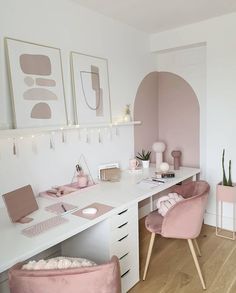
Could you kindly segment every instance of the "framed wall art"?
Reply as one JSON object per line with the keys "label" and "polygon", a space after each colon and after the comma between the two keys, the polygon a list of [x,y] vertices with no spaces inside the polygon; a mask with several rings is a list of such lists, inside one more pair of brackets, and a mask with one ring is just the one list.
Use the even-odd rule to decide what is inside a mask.
{"label": "framed wall art", "polygon": [[111,118],[109,80],[108,71],[108,64],[107,59],[86,55],[75,52],[71,52],[71,72],[72,76],[73,90],[75,110],[75,115],[77,124],[88,124],[111,123]]}
{"label": "framed wall art", "polygon": [[5,42],[8,61],[8,71],[11,90],[11,94],[13,105],[15,125],[16,128],[38,127],[51,126],[62,126],[67,124],[67,117],[63,79],[61,57],[60,49],[9,38],[5,38]]}

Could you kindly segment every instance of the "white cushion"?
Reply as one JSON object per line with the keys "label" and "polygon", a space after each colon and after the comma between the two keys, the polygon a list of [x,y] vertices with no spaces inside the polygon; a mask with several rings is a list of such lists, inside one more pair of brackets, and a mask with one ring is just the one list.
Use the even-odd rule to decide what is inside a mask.
{"label": "white cushion", "polygon": [[158,197],[157,203],[156,205],[159,213],[164,217],[169,209],[173,206],[178,202],[184,200],[184,198],[180,195],[176,193],[170,193],[167,195],[163,196],[159,198]]}
{"label": "white cushion", "polygon": [[23,265],[22,268],[24,270],[38,270],[57,269],[63,269],[74,268],[87,267],[96,265],[96,263],[87,259],[82,258],[62,257],[57,257],[53,258],[44,260],[42,259],[38,261],[32,260],[34,261],[29,261],[28,263]]}

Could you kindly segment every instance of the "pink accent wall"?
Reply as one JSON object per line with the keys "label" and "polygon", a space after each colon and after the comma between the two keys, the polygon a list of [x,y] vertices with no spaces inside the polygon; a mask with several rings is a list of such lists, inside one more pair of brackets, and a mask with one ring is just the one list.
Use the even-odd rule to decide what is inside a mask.
{"label": "pink accent wall", "polygon": [[[143,123],[139,126],[134,128],[134,148],[135,155],[143,149],[147,150],[151,150],[152,145],[154,141],[158,140],[158,72],[151,72],[141,82],[136,95],[134,107],[134,120],[139,120]],[[153,154],[151,160],[153,161],[155,156]]]}
{"label": "pink accent wall", "polygon": [[[198,167],[200,159],[200,113],[198,100],[196,95],[191,86],[182,78],[175,74],[167,72],[152,72],[145,77],[139,86],[135,100],[134,109],[134,120],[142,120],[142,125],[135,128],[134,136],[135,154],[142,149],[151,149],[153,142],[158,140],[163,141],[168,145],[164,155],[164,160],[173,165],[173,159],[170,154],[172,150],[177,149],[182,151],[181,165]],[[156,158],[153,153],[152,162]]]}
{"label": "pink accent wall", "polygon": [[182,151],[181,165],[195,167],[199,167],[200,157],[200,113],[198,100],[196,95],[191,86],[181,77],[175,74],[167,72],[160,72],[158,78],[159,78],[158,85],[158,107],[159,129],[159,140],[163,141],[168,145],[164,155],[164,160],[173,165],[173,159],[170,152],[175,149]]}

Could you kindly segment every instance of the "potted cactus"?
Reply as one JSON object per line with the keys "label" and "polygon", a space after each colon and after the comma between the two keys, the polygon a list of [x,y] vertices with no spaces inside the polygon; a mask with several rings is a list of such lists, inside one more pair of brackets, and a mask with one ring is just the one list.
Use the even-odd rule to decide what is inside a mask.
{"label": "potted cactus", "polygon": [[228,180],[227,178],[225,168],[225,150],[223,150],[222,157],[222,171],[223,175],[222,182],[220,182],[217,186],[217,196],[218,200],[229,202],[235,202],[236,200],[236,189],[232,181],[231,168],[231,164],[232,166],[231,160],[229,160],[228,171]]}
{"label": "potted cactus", "polygon": [[150,159],[151,151],[147,151],[146,153],[146,151],[142,149],[142,150],[141,154],[140,152],[137,153],[139,154],[135,157],[143,162],[142,163],[143,168],[149,168]]}

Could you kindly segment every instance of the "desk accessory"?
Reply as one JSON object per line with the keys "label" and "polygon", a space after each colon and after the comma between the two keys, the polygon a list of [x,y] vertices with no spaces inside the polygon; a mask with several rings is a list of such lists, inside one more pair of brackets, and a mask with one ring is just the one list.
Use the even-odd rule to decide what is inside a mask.
{"label": "desk accessory", "polygon": [[74,183],[76,180],[78,183],[79,188],[84,188],[88,186],[89,185],[96,185],[92,176],[89,168],[84,155],[82,154],[79,159],[78,162],[75,167],[75,171],[72,178],[71,183]]}
{"label": "desk accessory", "polygon": [[32,188],[30,185],[28,185],[21,188],[15,190],[11,192],[4,194],[3,197],[8,213],[9,216],[12,222],[27,223],[33,220],[32,218],[26,217],[27,216],[38,209],[38,205],[35,198]]}
{"label": "desk accessory", "polygon": [[97,213],[97,209],[95,208],[93,208],[89,207],[91,208],[86,208],[82,210],[82,213],[85,214],[93,215]]}
{"label": "desk accessory", "polygon": [[163,154],[166,148],[166,146],[164,142],[155,142],[154,144],[153,142],[152,148],[155,153],[156,151],[156,169],[159,170],[160,166],[160,165],[163,161]]}
{"label": "desk accessory", "polygon": [[81,188],[83,188],[87,186],[88,184],[88,177],[84,172],[82,168],[78,163],[76,166],[77,176],[77,180],[80,187]]}
{"label": "desk accessory", "polygon": [[74,210],[79,208],[77,206],[62,202],[58,202],[58,203],[53,204],[45,208],[45,210],[56,214],[59,215],[64,215],[66,213],[70,213],[74,211],[76,211]]}
{"label": "desk accessory", "polygon": [[[96,183],[92,184],[90,181],[87,186],[83,188],[80,187],[78,182],[74,182],[66,185],[60,186],[58,186],[53,188],[39,193],[39,196],[50,198],[59,199],[64,196],[68,195],[74,192],[78,192],[88,188],[92,187],[96,185]],[[57,192],[57,189],[61,190],[61,189],[69,191],[68,190],[71,192],[60,193],[62,192]]]}
{"label": "desk accessory", "polygon": [[[96,218],[104,214],[113,209],[113,207],[111,206],[99,203],[94,203],[90,205],[85,207],[84,208],[79,210],[74,213],[73,214],[73,215],[85,218],[91,220]],[[87,209],[95,209],[98,211],[94,214],[90,213],[83,213],[84,209],[85,210]]]}
{"label": "desk accessory", "polygon": [[171,153],[171,154],[174,159],[174,170],[179,170],[180,168],[180,160],[182,153],[181,151],[177,150],[173,150]]}
{"label": "desk accessory", "polygon": [[166,179],[158,180],[160,179],[152,178],[145,178],[137,182],[137,183],[140,187],[147,188],[151,189],[161,185],[165,183],[166,181]]}
{"label": "desk accessory", "polygon": [[136,157],[138,159],[142,161],[142,165],[144,169],[149,168],[150,159],[151,151],[147,151],[146,153],[146,151],[142,149],[142,150],[141,154],[139,151],[138,154]]}
{"label": "desk accessory", "polygon": [[39,235],[55,227],[65,223],[68,222],[68,219],[59,216],[55,216],[44,221],[38,223],[34,225],[29,227],[22,230],[22,234],[28,237],[34,237]]}
{"label": "desk accessory", "polygon": [[130,159],[129,162],[129,168],[130,170],[134,170],[137,169],[138,165],[139,167],[139,161],[138,160],[134,158],[135,159]]}
{"label": "desk accessory", "polygon": [[175,177],[175,173],[172,171],[168,171],[170,172],[155,172],[156,179],[157,178],[174,178]]}
{"label": "desk accessory", "polygon": [[99,172],[98,176],[101,181],[119,181],[120,179],[120,172],[119,163],[110,163],[108,164],[100,165],[98,171]]}
{"label": "desk accessory", "polygon": [[161,172],[168,172],[170,168],[169,164],[165,162],[162,162],[159,167]]}

